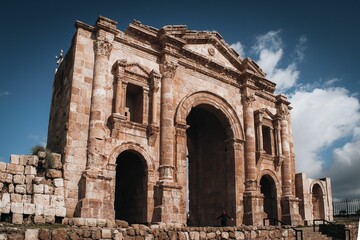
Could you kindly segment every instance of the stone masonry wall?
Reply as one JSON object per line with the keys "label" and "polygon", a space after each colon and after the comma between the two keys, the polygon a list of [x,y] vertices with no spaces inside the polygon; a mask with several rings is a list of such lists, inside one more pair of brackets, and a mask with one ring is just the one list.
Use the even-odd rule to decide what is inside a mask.
{"label": "stone masonry wall", "polygon": [[260,240],[271,239],[275,240],[278,239],[287,240],[294,239],[294,231],[291,229],[283,229],[275,227],[263,227],[259,228],[255,227],[227,227],[223,228],[207,227],[198,228],[176,227],[169,227],[164,224],[160,225],[155,224],[149,226],[134,224],[129,227],[114,228],[106,227],[83,227],[75,226],[60,228],[53,229],[49,228],[25,229],[11,227],[5,228],[0,228],[0,239],[48,240],[63,239],[90,239],[139,240],[163,240],[167,239],[192,240],[219,239],[234,239],[238,240],[249,239],[247,240],[255,239]]}
{"label": "stone masonry wall", "polygon": [[[39,152],[38,155],[11,155],[9,163],[0,162],[0,213],[1,221],[6,222],[11,222],[15,224],[21,224],[24,222],[33,222],[37,224],[48,223],[61,222],[62,218],[66,216],[66,211],[64,197],[64,183],[62,169],[61,156],[58,154],[51,154],[52,158],[46,158],[46,152]],[[50,161],[45,159],[51,159]]]}

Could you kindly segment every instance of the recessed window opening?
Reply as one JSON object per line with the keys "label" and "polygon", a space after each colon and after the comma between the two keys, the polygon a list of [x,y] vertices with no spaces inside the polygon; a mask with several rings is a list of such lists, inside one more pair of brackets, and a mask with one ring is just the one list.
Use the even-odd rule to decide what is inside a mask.
{"label": "recessed window opening", "polygon": [[143,100],[142,87],[134,85],[129,83],[127,87],[126,94],[126,109],[125,114],[127,117],[127,119],[133,122],[142,123],[143,107]]}
{"label": "recessed window opening", "polygon": [[271,131],[270,127],[266,126],[262,126],[263,145],[263,146],[265,153],[270,155],[272,154],[271,137]]}

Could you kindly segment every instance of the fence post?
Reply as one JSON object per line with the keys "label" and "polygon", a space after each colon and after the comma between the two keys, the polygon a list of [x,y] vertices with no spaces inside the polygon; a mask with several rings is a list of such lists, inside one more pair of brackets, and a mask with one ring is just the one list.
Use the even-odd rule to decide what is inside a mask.
{"label": "fence post", "polygon": [[346,197],[346,206],[347,216],[349,216],[349,211],[348,200]]}

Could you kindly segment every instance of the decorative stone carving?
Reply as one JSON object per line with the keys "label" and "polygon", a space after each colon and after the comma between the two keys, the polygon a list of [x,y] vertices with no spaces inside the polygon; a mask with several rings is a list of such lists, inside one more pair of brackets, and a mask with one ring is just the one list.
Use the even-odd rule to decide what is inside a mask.
{"label": "decorative stone carving", "polygon": [[256,99],[253,94],[248,95],[250,96],[242,96],[242,102],[244,106],[249,107],[247,106],[252,106],[252,104]]}
{"label": "decorative stone carving", "polygon": [[112,44],[109,42],[105,40],[99,40],[95,42],[94,48],[96,55],[105,56],[108,58],[110,57],[110,54],[112,50]]}
{"label": "decorative stone carving", "polygon": [[173,62],[165,61],[162,65],[162,69],[161,67],[163,77],[168,78],[173,78],[175,74],[176,70],[178,66],[179,65]]}
{"label": "decorative stone carving", "polygon": [[173,178],[173,174],[174,168],[173,166],[165,165],[161,165],[159,168],[160,175],[162,179],[162,180],[166,181],[167,180],[172,180]]}
{"label": "decorative stone carving", "polygon": [[150,87],[152,91],[157,92],[159,90],[160,80],[161,77],[159,73],[158,73],[154,70],[153,69],[150,73]]}

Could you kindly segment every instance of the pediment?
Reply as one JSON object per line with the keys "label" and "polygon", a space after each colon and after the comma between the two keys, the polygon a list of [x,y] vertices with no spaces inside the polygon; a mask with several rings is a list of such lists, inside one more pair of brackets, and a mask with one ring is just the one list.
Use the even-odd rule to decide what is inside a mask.
{"label": "pediment", "polygon": [[138,63],[131,62],[129,63],[128,64],[127,60],[117,60],[113,66],[113,71],[116,72],[124,72],[128,74],[132,74],[143,78],[149,78],[150,74],[150,70],[143,66]]}
{"label": "pediment", "polygon": [[[202,56],[214,62],[231,69],[234,70],[239,70],[240,65],[241,61],[239,57],[235,56],[233,57],[228,54],[228,55],[224,54],[224,52],[215,45],[211,43],[205,43],[203,44],[187,44],[184,48]],[[233,65],[235,61],[237,64],[237,66]]]}

